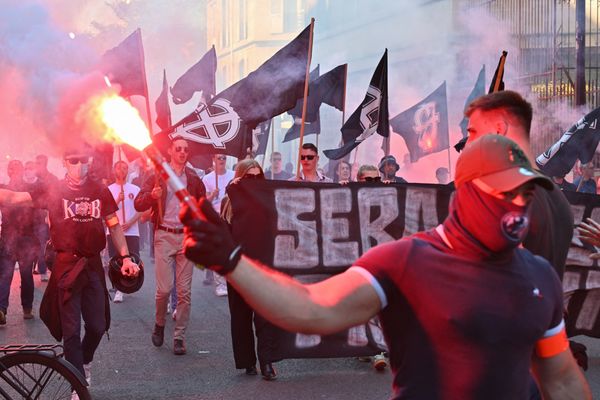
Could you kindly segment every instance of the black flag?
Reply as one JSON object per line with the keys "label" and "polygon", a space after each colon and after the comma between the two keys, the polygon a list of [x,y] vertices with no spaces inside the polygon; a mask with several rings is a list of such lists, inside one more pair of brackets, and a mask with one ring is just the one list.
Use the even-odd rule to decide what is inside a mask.
{"label": "black flag", "polygon": [[168,85],[166,75],[166,70],[163,70],[163,83],[162,90],[159,96],[155,102],[156,118],[156,122],[159,127],[163,130],[168,129],[172,125],[171,114],[168,97]]}
{"label": "black flag", "polygon": [[375,132],[384,137],[389,137],[389,122],[387,76],[387,49],[386,49],[373,75],[365,97],[360,105],[344,124],[341,129],[342,133],[343,146],[337,149],[325,150],[324,153],[329,159],[340,159],[349,153],[356,147]]}
{"label": "black flag", "polygon": [[105,52],[101,59],[100,66],[103,73],[107,75],[111,83],[118,83],[121,87],[120,96],[127,97],[134,95],[138,95],[145,96],[146,90],[145,73],[143,55],[143,50],[141,36],[141,30],[138,28],[117,46]]}
{"label": "black flag", "polygon": [[[467,98],[464,108],[465,112],[470,103],[479,97],[485,95],[485,64],[481,69],[478,75],[475,85]],[[464,116],[459,125],[460,126],[463,138],[466,138],[468,135],[467,129],[468,125],[468,117]]]}
{"label": "black flag", "polygon": [[194,93],[202,91],[203,97],[207,102],[216,92],[215,76],[217,64],[214,44],[211,49],[194,65],[183,74],[175,83],[171,90],[174,104],[181,104],[185,103],[191,99]]}
{"label": "black flag", "polygon": [[[314,85],[315,80],[319,78],[319,65],[309,73],[309,90],[306,114],[304,135],[316,134],[320,134],[320,117],[319,112],[320,102],[313,101],[314,96],[312,94],[315,89]],[[303,98],[300,98],[297,102],[294,108],[286,112],[293,117],[294,121],[293,125],[289,128],[284,137],[283,142],[287,142],[296,139],[300,137],[301,124],[302,120]]]}
{"label": "black flag", "polygon": [[570,171],[578,159],[584,164],[591,161],[600,140],[600,108],[597,108],[583,117],[566,131],[559,140],[555,143],[546,151],[536,158],[536,163],[539,169],[545,174],[549,176],[563,176]]}
{"label": "black flag", "polygon": [[421,157],[447,149],[449,146],[448,116],[446,94],[446,83],[444,83],[423,100],[390,120],[390,124],[395,132],[403,137],[405,141],[411,157],[411,162],[415,162]]}
{"label": "black flag", "polygon": [[248,149],[252,147],[251,132],[260,123],[291,109],[303,94],[304,84],[307,65],[310,35],[312,23],[291,42],[246,77],[223,91],[179,122],[169,131],[155,135],[153,139],[159,148],[165,149],[171,137],[181,136],[189,141],[191,154],[220,153],[238,157],[245,157]]}
{"label": "black flag", "polygon": [[500,91],[504,91],[505,87],[503,79],[504,73],[504,68],[508,52],[503,51],[491,82],[489,88],[488,93],[492,93]]}

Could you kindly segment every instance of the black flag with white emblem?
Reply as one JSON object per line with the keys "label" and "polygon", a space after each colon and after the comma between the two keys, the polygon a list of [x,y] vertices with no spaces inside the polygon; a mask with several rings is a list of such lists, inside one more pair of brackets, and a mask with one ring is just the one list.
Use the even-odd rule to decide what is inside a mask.
{"label": "black flag with white emblem", "polygon": [[600,108],[597,108],[583,117],[566,131],[559,140],[555,143],[547,150],[536,158],[536,163],[539,169],[545,174],[549,176],[564,176],[572,169],[576,161],[579,160],[584,164],[590,162],[593,157],[600,140]]}
{"label": "black flag with white emblem", "polygon": [[295,39],[246,77],[223,91],[213,98],[205,105],[201,105],[168,131],[154,136],[154,142],[161,149],[165,149],[171,138],[180,136],[189,141],[191,155],[206,153],[218,153],[243,158],[252,147],[252,130],[260,123],[268,120],[294,107],[298,99],[303,96],[304,83],[307,65],[311,25],[309,25]]}
{"label": "black flag with white emblem", "polygon": [[405,141],[410,154],[411,162],[415,162],[421,157],[447,149],[449,146],[448,116],[446,94],[446,83],[444,83],[423,100],[390,120],[390,124],[395,132],[403,137]]}
{"label": "black flag with white emblem", "polygon": [[341,128],[342,134],[343,146],[337,149],[324,150],[324,154],[330,159],[338,159],[342,158],[350,152],[367,138],[376,132],[384,137],[389,137],[389,131],[388,90],[387,77],[387,49],[386,49],[373,75],[365,97],[362,102]]}

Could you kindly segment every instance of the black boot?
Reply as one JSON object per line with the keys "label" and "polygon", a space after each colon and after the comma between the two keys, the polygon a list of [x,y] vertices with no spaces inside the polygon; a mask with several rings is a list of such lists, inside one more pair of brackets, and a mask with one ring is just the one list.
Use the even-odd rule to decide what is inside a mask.
{"label": "black boot", "polygon": [[160,326],[156,324],[155,325],[154,330],[152,334],[152,342],[154,346],[158,347],[162,346],[162,345],[164,341],[164,326]]}
{"label": "black boot", "polygon": [[277,377],[276,371],[274,369],[271,363],[267,363],[265,364],[261,364],[260,368],[263,379],[268,380],[268,381],[275,380]]}

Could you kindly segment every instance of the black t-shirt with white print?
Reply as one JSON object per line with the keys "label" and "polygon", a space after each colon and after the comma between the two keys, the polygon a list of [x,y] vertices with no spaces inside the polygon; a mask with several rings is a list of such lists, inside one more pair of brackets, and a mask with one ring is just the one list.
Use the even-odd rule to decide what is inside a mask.
{"label": "black t-shirt with white print", "polygon": [[402,240],[380,245],[366,253],[354,263],[353,269],[369,278],[383,305],[380,318],[389,349],[391,365],[394,375],[394,399],[528,399],[530,361],[537,341],[559,329],[562,324],[562,292],[560,282],[548,262],[524,249],[514,250],[512,258],[503,260],[479,260],[459,249],[449,248],[435,229]]}
{"label": "black t-shirt with white print", "polygon": [[106,242],[103,221],[106,216],[116,212],[118,207],[107,187],[100,183],[89,179],[77,190],[70,189],[65,180],[61,180],[56,186],[40,185],[30,192],[35,207],[47,209],[49,213],[51,239],[57,251],[67,251],[76,253],[82,256],[89,257],[97,255],[104,249]]}

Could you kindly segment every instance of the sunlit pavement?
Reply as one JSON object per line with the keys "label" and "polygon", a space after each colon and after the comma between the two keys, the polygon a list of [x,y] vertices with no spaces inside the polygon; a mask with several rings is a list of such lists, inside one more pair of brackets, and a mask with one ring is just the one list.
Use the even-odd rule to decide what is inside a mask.
{"label": "sunlit pavement", "polygon": [[[268,382],[257,376],[246,376],[241,369],[235,371],[229,329],[229,314],[226,297],[216,297],[212,286],[203,286],[204,271],[194,270],[191,322],[186,335],[187,356],[172,355],[173,320],[169,317],[165,334],[165,344],[160,349],[152,346],[150,336],[154,321],[154,266],[147,253],[142,252],[146,268],[146,280],[140,292],[126,296],[123,303],[111,305],[112,321],[109,340],[105,336],[96,355],[92,369],[93,383],[91,390],[94,399],[255,399],[265,400],[286,399],[387,399],[390,393],[391,375],[388,370],[379,374],[370,365],[352,358],[287,360],[274,364],[279,376],[276,381]],[[38,274],[34,278],[36,287],[35,298],[35,320],[23,321],[19,297],[19,277],[16,271],[6,326],[0,328],[0,343],[55,343],[38,316],[39,303],[46,284],[40,282]],[[588,347],[589,369],[586,374],[596,398],[600,398],[600,340],[582,337],[575,338]]]}

